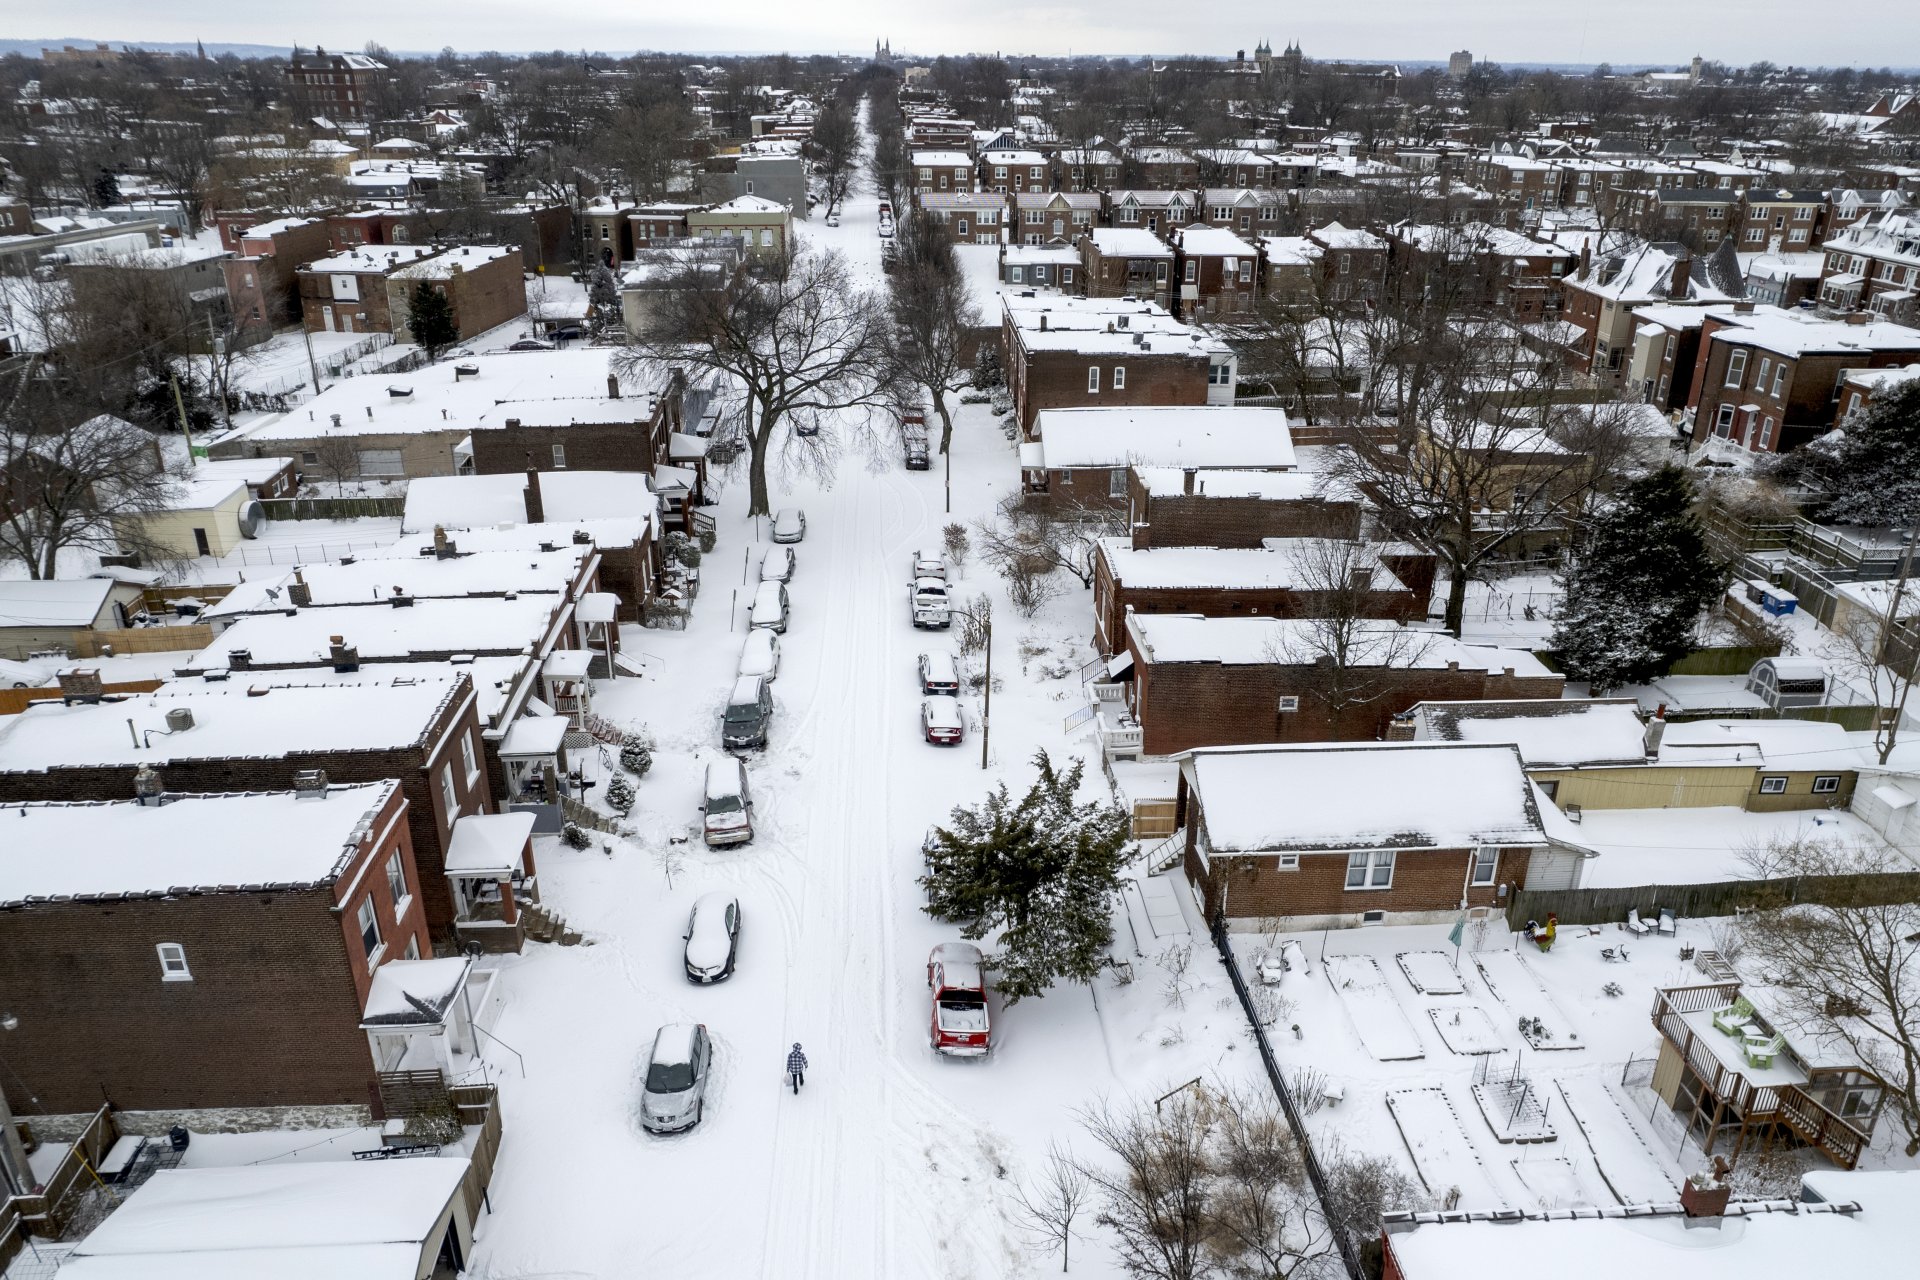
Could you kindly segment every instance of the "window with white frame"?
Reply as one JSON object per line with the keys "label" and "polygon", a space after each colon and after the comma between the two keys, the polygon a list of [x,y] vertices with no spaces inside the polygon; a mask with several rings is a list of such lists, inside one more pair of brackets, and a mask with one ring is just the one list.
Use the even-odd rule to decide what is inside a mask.
{"label": "window with white frame", "polygon": [[452,764],[443,765],[440,775],[440,782],[446,818],[449,825],[459,816],[460,808]]}
{"label": "window with white frame", "polygon": [[1018,265],[1009,266],[1009,282],[1016,284],[1024,283],[1024,268]]}
{"label": "window with white frame", "polygon": [[1785,384],[1788,373],[1788,365],[1783,361],[1776,369],[1771,391],[1772,398],[1779,398],[1785,388]]}
{"label": "window with white frame", "polygon": [[1475,851],[1470,884],[1481,887],[1494,884],[1497,868],[1499,851],[1497,847],[1489,846],[1480,846]]}
{"label": "window with white frame", "polygon": [[1124,498],[1127,494],[1127,470],[1123,468],[1114,468],[1109,471],[1109,496],[1115,498]]}
{"label": "window with white frame", "polygon": [[1244,260],[1239,263],[1238,279],[1241,284],[1249,284],[1252,280],[1253,264],[1251,260]]}
{"label": "window with white frame", "polygon": [[386,863],[385,871],[392,901],[395,905],[395,920],[402,919],[412,896],[407,883],[403,854],[396,848],[389,856]]}
{"label": "window with white frame", "polygon": [[1100,389],[1100,367],[1096,365],[1088,368],[1087,388],[1088,394],[1097,394]]}
{"label": "window with white frame", "polygon": [[1722,404],[1717,411],[1714,430],[1717,435],[1726,438],[1730,433],[1736,410],[1732,404]]}
{"label": "window with white frame", "polygon": [[1279,870],[1298,870],[1300,865],[1300,855],[1296,853],[1276,855],[1275,867]]}
{"label": "window with white frame", "polygon": [[370,896],[363,899],[357,913],[357,920],[364,951],[369,967],[376,963],[382,948],[382,938],[377,911]]}
{"label": "window with white frame", "polygon": [[1345,887],[1350,890],[1373,889],[1386,889],[1391,887],[1395,853],[1391,850],[1358,851],[1350,854]]}
{"label": "window with white frame", "polygon": [[1772,416],[1766,416],[1762,422],[1762,428],[1758,442],[1758,447],[1764,449],[1771,448],[1775,424]]}
{"label": "window with white frame", "polygon": [[555,469],[565,469],[567,464],[565,446],[561,444],[555,444],[551,447],[552,459],[552,464]]}
{"label": "window with white frame", "polygon": [[998,180],[1004,180],[1007,176],[1007,168],[1004,166],[995,166],[994,171],[994,177]]}
{"label": "window with white frame", "polygon": [[1038,182],[1042,180],[1043,169],[1042,166],[1032,166],[1029,170],[1029,178],[1030,182]]}
{"label": "window with white frame", "polygon": [[1771,795],[1785,794],[1787,787],[1787,778],[1781,774],[1761,777],[1760,794]]}
{"label": "window with white frame", "polygon": [[1125,389],[1126,381],[1126,366],[1114,366],[1112,372],[1112,388],[1117,391]]}
{"label": "window with white frame", "polygon": [[168,942],[156,943],[156,950],[162,970],[163,981],[174,982],[186,982],[192,980],[183,944]]}
{"label": "window with white frame", "polygon": [[462,734],[460,740],[462,755],[462,760],[467,780],[471,784],[478,779],[479,767],[478,762],[471,735]]}
{"label": "window with white frame", "polygon": [[1189,260],[1185,265],[1184,279],[1186,283],[1193,283],[1197,281],[1197,261]]}
{"label": "window with white frame", "polygon": [[1835,794],[1840,790],[1841,777],[1837,775],[1817,775],[1814,780],[1812,789],[1814,794]]}
{"label": "window with white frame", "polygon": [[1724,378],[1724,385],[1737,388],[1743,384],[1749,355],[1745,349],[1734,349],[1729,356]]}

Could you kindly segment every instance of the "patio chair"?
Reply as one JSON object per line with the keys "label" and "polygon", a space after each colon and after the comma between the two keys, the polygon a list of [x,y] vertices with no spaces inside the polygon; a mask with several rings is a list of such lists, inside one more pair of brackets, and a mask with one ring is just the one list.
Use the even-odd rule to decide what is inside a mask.
{"label": "patio chair", "polygon": [[1658,930],[1661,935],[1672,936],[1677,933],[1677,917],[1673,909],[1667,908],[1660,908]]}
{"label": "patio chair", "polygon": [[1746,1026],[1754,1016],[1755,1010],[1746,997],[1740,995],[1732,1005],[1714,1012],[1712,1019],[1715,1028],[1728,1035],[1742,1035]]}
{"label": "patio chair", "polygon": [[1779,1033],[1763,1039],[1749,1038],[1744,1041],[1742,1047],[1744,1055],[1749,1066],[1758,1069],[1770,1068],[1773,1064],[1776,1055],[1784,1045],[1784,1038]]}
{"label": "patio chair", "polygon": [[1648,934],[1655,927],[1640,918],[1637,908],[1630,908],[1625,927],[1636,936]]}

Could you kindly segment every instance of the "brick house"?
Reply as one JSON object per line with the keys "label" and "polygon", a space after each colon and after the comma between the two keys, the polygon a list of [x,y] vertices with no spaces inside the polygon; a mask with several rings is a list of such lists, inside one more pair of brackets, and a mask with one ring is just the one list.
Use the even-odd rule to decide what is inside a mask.
{"label": "brick house", "polygon": [[916,195],[932,192],[954,192],[967,193],[980,190],[973,157],[963,150],[917,150],[911,153],[910,162],[913,171],[912,192]]}
{"label": "brick house", "polygon": [[1861,219],[1830,236],[1821,248],[1826,255],[1825,274],[1818,294],[1822,305],[1839,310],[1865,309],[1895,320],[1911,320],[1916,317],[1915,298],[1920,289],[1920,217],[1905,208]]}
{"label": "brick house", "polygon": [[302,116],[322,116],[335,120],[372,120],[380,108],[379,98],[390,72],[387,66],[372,56],[360,53],[328,54],[317,45],[310,55],[295,49],[284,69],[288,90]]}
{"label": "brick house", "polygon": [[1128,523],[1134,549],[1195,546],[1258,548],[1269,538],[1355,538],[1361,534],[1364,505],[1352,492],[1327,484],[1325,476],[1309,471],[1265,471],[1133,466],[1128,477]]}
{"label": "brick house", "polygon": [[1037,416],[1044,410],[1083,406],[1099,407],[1231,404],[1236,357],[1228,345],[1174,319],[1154,304],[1134,300],[1014,294],[1002,296],[1002,338],[1008,385],[1021,428],[1031,439]]}
{"label": "brick house", "polygon": [[1626,368],[1626,383],[1649,404],[1667,414],[1685,410],[1690,398],[1701,333],[1709,308],[1703,305],[1653,303],[1635,308],[1630,312],[1630,354]]}
{"label": "brick house", "polygon": [[1551,318],[1561,310],[1560,280],[1578,263],[1572,250],[1514,231],[1484,223],[1426,224],[1407,222],[1393,227],[1394,253],[1423,275],[1444,262],[1466,272],[1472,282],[1461,301],[1502,311],[1524,324]]}
{"label": "brick house", "polygon": [[1843,425],[1849,418],[1867,411],[1878,401],[1899,394],[1920,378],[1920,362],[1904,366],[1866,370],[1849,370],[1842,380],[1835,402],[1834,426]]}
{"label": "brick house", "polygon": [[351,253],[367,245],[407,245],[428,242],[431,236],[420,213],[411,209],[369,208],[325,215],[332,251],[337,254]]}
{"label": "brick house", "polygon": [[237,256],[225,262],[235,318],[243,324],[251,318],[279,328],[301,318],[297,268],[332,253],[332,237],[328,222],[322,218],[288,217],[256,222],[250,217],[217,219],[222,245]]}
{"label": "brick house", "polygon": [[[1139,752],[1161,758],[1198,747],[1272,742],[1359,741],[1383,739],[1394,716],[1423,701],[1560,697],[1565,682],[1529,653],[1463,644],[1445,636],[1406,632],[1384,622],[1349,659],[1345,697],[1325,664],[1317,662],[1321,644],[1309,622],[1293,619],[1132,614],[1126,620],[1126,644],[1133,670],[1122,696],[1141,731]],[[1353,694],[1364,685],[1365,699]]]}
{"label": "brick house", "polygon": [[1051,164],[1055,189],[1072,192],[1101,192],[1120,185],[1123,176],[1122,159],[1117,153],[1105,148],[1065,148],[1053,157]]}
{"label": "brick house", "polygon": [[1697,365],[1693,375],[1693,442],[1698,445],[1712,438],[1730,441],[1753,452],[1782,452],[1812,438],[1830,426],[1842,375],[1850,369],[1898,367],[1920,358],[1920,330],[1872,318],[1868,313],[1855,313],[1844,320],[1829,320],[1805,311],[1737,305],[1709,309],[1703,324]]}
{"label": "brick house", "polygon": [[1077,240],[1082,262],[1082,286],[1088,295],[1098,297],[1133,297],[1149,299],[1164,309],[1172,302],[1171,285],[1174,255],[1171,246],[1149,231],[1133,228],[1095,228]]}
{"label": "brick house", "polygon": [[1320,297],[1320,286],[1325,273],[1324,260],[1326,249],[1306,236],[1263,236],[1258,238],[1265,275],[1262,287],[1263,295],[1278,304],[1290,307],[1310,307]]}
{"label": "brick house", "polygon": [[1174,310],[1181,318],[1197,323],[1235,316],[1248,317],[1255,308],[1263,270],[1257,246],[1219,227],[1196,225],[1176,229],[1172,234],[1175,257],[1175,273],[1178,284]]}
{"label": "brick house", "polygon": [[1378,299],[1391,252],[1391,242],[1365,229],[1344,226],[1335,220],[1308,232],[1306,237],[1323,250],[1321,284],[1322,296],[1341,303]]}
{"label": "brick house", "polygon": [[1161,146],[1138,147],[1128,154],[1126,163],[1129,176],[1142,187],[1162,189],[1191,188],[1199,183],[1199,164],[1193,156],[1177,148]]}
{"label": "brick house", "polygon": [[150,769],[165,792],[182,794],[290,788],[302,771],[323,770],[333,783],[398,780],[408,802],[406,815],[428,928],[439,934],[451,926],[454,917],[443,862],[455,821],[464,814],[493,811],[472,679],[463,673],[408,685],[277,687],[232,680],[198,686],[186,682],[120,701],[63,705],[40,702],[0,723],[0,801],[132,800],[142,767]]}
{"label": "brick house", "polygon": [[1092,508],[1122,509],[1128,500],[1129,468],[1178,466],[1266,471],[1293,471],[1296,461],[1285,410],[1267,407],[1209,406],[1120,408],[1090,407],[1043,410],[1034,421],[1035,440],[1020,445],[1024,487],[1030,501],[1053,501]]}
{"label": "brick house", "polygon": [[1124,650],[1127,615],[1182,614],[1209,617],[1313,617],[1325,612],[1328,568],[1348,567],[1367,578],[1353,604],[1360,617],[1404,622],[1426,616],[1427,600],[1398,579],[1370,547],[1323,555],[1319,539],[1267,538],[1255,549],[1188,546],[1136,550],[1127,537],[1101,538],[1093,558],[1094,647],[1110,656]]}
{"label": "brick house", "polygon": [[1001,283],[1022,290],[1030,288],[1072,292],[1078,288],[1082,270],[1079,252],[1071,245],[1015,244],[1000,246],[998,277]]}
{"label": "brick house", "polygon": [[1739,231],[1740,250],[1744,252],[1803,252],[1820,245],[1825,235],[1828,203],[1826,191],[1818,189],[1771,188],[1756,186],[1747,191],[1743,203]]}
{"label": "brick house", "polygon": [[1175,229],[1193,220],[1198,204],[1198,195],[1190,190],[1160,189],[1131,189],[1104,192],[1106,222],[1115,228],[1139,228],[1160,236],[1167,236]]}
{"label": "brick house", "polygon": [[1371,923],[1441,923],[1472,907],[1496,909],[1547,865],[1584,857],[1581,850],[1556,843],[1514,747],[1502,744],[1324,744],[1199,749],[1181,755],[1175,810],[1177,840],[1185,843],[1183,870],[1202,897],[1206,913],[1233,928],[1256,928],[1261,920],[1283,919],[1294,929],[1351,927]]}
{"label": "brick house", "polygon": [[1222,228],[1252,239],[1270,235],[1278,231],[1283,205],[1280,194],[1270,189],[1234,188],[1210,188],[1203,190],[1195,216],[1196,223]]}
{"label": "brick house", "polygon": [[1725,240],[1734,239],[1741,206],[1739,195],[1731,190],[1714,188],[1687,190],[1658,190],[1654,194],[1646,233],[1664,239],[1679,239],[1701,253],[1710,252]]}
{"label": "brick house", "polygon": [[387,274],[388,314],[395,341],[412,341],[411,306],[414,289],[424,284],[447,297],[451,306],[459,340],[464,342],[527,313],[524,266],[518,247],[510,246],[460,246],[395,269]]}
{"label": "brick house", "polygon": [[750,259],[774,261],[786,256],[791,242],[792,212],[787,206],[757,195],[742,195],[718,205],[690,212],[686,217],[689,236],[705,238],[717,237],[742,240]]}
{"label": "brick house", "polygon": [[1277,185],[1282,167],[1272,158],[1244,148],[1196,149],[1194,153],[1199,178],[1223,187],[1264,189]]}
{"label": "brick house", "polygon": [[[324,779],[291,792],[151,796],[144,802],[43,802],[12,805],[6,858],[0,860],[0,966],[8,974],[8,1011],[19,1023],[8,1033],[6,1093],[16,1111],[84,1114],[105,1101],[120,1109],[155,1110],[363,1103],[375,1066],[358,1023],[374,974],[387,962],[430,955],[423,879],[410,840],[408,799],[394,780],[331,786]],[[24,1096],[20,1080],[32,1080],[35,1097]]]}
{"label": "brick house", "polygon": [[1100,208],[1100,197],[1094,193],[1053,191],[1021,193],[1013,198],[1012,238],[1022,245],[1068,244],[1091,230]]}
{"label": "brick house", "polygon": [[304,325],[308,332],[391,333],[393,329],[387,278],[395,270],[433,256],[436,249],[417,245],[371,246],[310,261],[296,269]]}
{"label": "brick house", "polygon": [[920,208],[932,221],[946,228],[954,244],[995,245],[1002,243],[1001,230],[1009,221],[1008,201],[1003,194],[982,191],[973,193],[929,192],[916,197]]}
{"label": "brick house", "polygon": [[472,425],[472,473],[486,475],[538,470],[636,471],[651,474],[668,463],[672,438],[682,430],[681,397],[685,376],[678,369],[665,374],[665,393],[625,394],[616,375],[608,374],[606,395],[573,396],[503,400],[481,413]]}
{"label": "brick house", "polygon": [[1587,256],[1559,283],[1565,300],[1559,317],[1580,329],[1579,361],[1590,375],[1617,384],[1625,378],[1633,347],[1634,311],[1654,303],[1713,303],[1737,301],[1745,291],[1732,243],[1723,241],[1720,250],[1696,257],[1684,244],[1640,242],[1596,257]]}
{"label": "brick house", "polygon": [[1050,190],[1049,165],[1045,156],[1038,151],[1026,149],[983,150],[976,164],[976,189],[1003,195],[1043,192]]}
{"label": "brick house", "polygon": [[584,206],[579,215],[582,238],[581,262],[588,265],[597,264],[616,268],[633,259],[635,225],[631,217],[637,210],[633,204],[602,198]]}

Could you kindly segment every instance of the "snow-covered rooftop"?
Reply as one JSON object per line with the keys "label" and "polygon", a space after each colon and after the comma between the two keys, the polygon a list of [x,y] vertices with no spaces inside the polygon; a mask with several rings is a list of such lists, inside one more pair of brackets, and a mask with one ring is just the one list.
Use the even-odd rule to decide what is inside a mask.
{"label": "snow-covered rooftop", "polygon": [[1196,225],[1177,229],[1175,233],[1178,243],[1185,253],[1194,256],[1252,257],[1256,255],[1255,247],[1225,228]]}
{"label": "snow-covered rooftop", "polygon": [[[1099,539],[1099,549],[1116,581],[1126,588],[1151,590],[1196,588],[1297,590],[1304,591],[1324,590],[1326,559],[1314,539],[1267,539],[1261,548],[1173,547],[1135,550],[1125,536]],[[1384,592],[1400,591],[1406,588],[1386,566],[1358,551],[1351,558],[1353,568],[1372,567],[1372,589]]]}
{"label": "snow-covered rooftop", "polygon": [[63,1280],[250,1280],[269,1275],[279,1280],[413,1280],[429,1236],[459,1190],[470,1161],[457,1157],[396,1160],[259,1164],[246,1167],[162,1170],[136,1190],[77,1246],[60,1267]]}
{"label": "snow-covered rooftop", "polygon": [[185,664],[199,670],[227,668],[231,650],[246,650],[258,666],[277,666],[327,662],[330,636],[341,636],[366,662],[442,653],[507,654],[533,650],[545,633],[561,601],[555,594],[532,594],[515,597],[424,598],[406,607],[351,605],[303,608],[294,612],[243,616]]}
{"label": "snow-covered rooftop", "polygon": [[499,595],[506,592],[549,593],[566,591],[593,548],[566,542],[550,552],[487,552],[440,558],[357,560],[351,564],[315,564],[293,569],[243,569],[250,577],[204,611],[203,618],[212,619],[256,613],[282,613],[292,606],[288,589],[298,581],[305,584],[311,606],[374,605],[398,593],[420,599]]}
{"label": "snow-covered rooftop", "polygon": [[1070,408],[1041,410],[1036,418],[1039,466],[1053,470],[1140,465],[1290,469],[1296,464],[1286,414],[1281,408],[1205,407]]}
{"label": "snow-covered rooftop", "polygon": [[[430,533],[436,525],[449,529],[466,529],[525,522],[527,476],[517,472],[482,476],[424,477],[410,481],[401,530],[408,533]],[[644,472],[568,471],[541,472],[539,481],[542,511],[548,523],[610,519],[649,520],[658,509],[658,501]],[[469,538],[455,539],[462,550],[469,549]]]}
{"label": "snow-covered rooftop", "polygon": [[82,579],[38,580],[18,579],[0,580],[0,628],[50,628],[89,627],[100,613],[114,585],[112,579],[91,577]]}
{"label": "snow-covered rooftop", "polygon": [[1546,844],[1546,836],[1516,748],[1503,744],[1386,743],[1363,745],[1306,744],[1198,749],[1187,754],[1183,766],[1201,806],[1209,844],[1214,852],[1364,848],[1437,848]]}
{"label": "snow-covered rooftop", "polygon": [[[246,683],[244,676],[219,685],[169,685],[151,693],[95,704],[36,703],[20,714],[0,718],[0,772],[36,772],[59,767],[163,765],[171,761],[282,756],[292,752],[375,750],[413,745],[425,737],[449,701],[470,695],[471,684],[453,677],[410,685],[271,687],[265,682]],[[169,734],[165,713],[178,707],[192,711],[194,726]]]}
{"label": "snow-covered rooftop", "polygon": [[1761,305],[1744,312],[1728,307],[1709,308],[1710,317],[1728,322],[1711,336],[1714,340],[1797,357],[1814,353],[1864,353],[1884,351],[1920,351],[1920,330],[1876,318],[1856,325],[1845,320],[1823,318],[1812,312]]}
{"label": "snow-covered rooftop", "polygon": [[[1325,478],[1309,470],[1283,471],[1199,469],[1192,471],[1192,495],[1214,498],[1238,498],[1276,500],[1308,500],[1322,496]],[[1155,498],[1187,495],[1187,469],[1168,466],[1144,466],[1135,468],[1147,493]]]}
{"label": "snow-covered rooftop", "polygon": [[1518,701],[1422,703],[1413,709],[1416,740],[1514,743],[1527,767],[1612,765],[1639,765],[1645,762],[1644,729],[1633,700],[1598,701],[1541,699]]}
{"label": "snow-covered rooftop", "polygon": [[169,798],[165,804],[63,802],[8,805],[5,842],[0,842],[0,904],[13,905],[30,900],[159,894],[178,889],[236,889],[329,884],[353,855],[363,834],[399,784],[382,782],[334,786],[303,798],[291,792],[196,795]]}
{"label": "snow-covered rooftop", "polygon": [[300,266],[299,272],[317,274],[385,274],[399,267],[438,252],[430,246],[401,245],[363,245],[354,250],[311,261]]}
{"label": "snow-covered rooftop", "polygon": [[[1207,617],[1191,614],[1134,614],[1128,620],[1149,662],[1214,662],[1226,665],[1261,665],[1277,662],[1291,654],[1310,654],[1314,648],[1312,620],[1246,617]],[[1511,670],[1516,676],[1543,677],[1553,674],[1533,654],[1520,650],[1466,644],[1442,633],[1410,632],[1404,642],[1386,643],[1386,637],[1399,635],[1404,629],[1387,621],[1360,628],[1359,635],[1377,632],[1380,638],[1361,647],[1374,649],[1397,667],[1443,669],[1456,663],[1460,668],[1498,673]],[[1353,658],[1354,665],[1366,665],[1364,655]],[[1310,655],[1298,660],[1311,663]]]}
{"label": "snow-covered rooftop", "polygon": [[507,875],[523,869],[522,854],[533,831],[535,816],[527,810],[493,814],[485,813],[464,815],[455,823],[445,865],[448,874],[492,874]]}
{"label": "snow-covered rooftop", "polygon": [[1153,233],[1142,229],[1097,227],[1089,232],[1093,245],[1105,257],[1171,259],[1173,255],[1172,247]]}
{"label": "snow-covered rooftop", "polygon": [[445,279],[459,271],[472,270],[503,258],[520,256],[518,248],[511,245],[497,246],[463,246],[454,248],[395,270],[392,274],[394,279]]}
{"label": "snow-covered rooftop", "polygon": [[1785,719],[1694,720],[1667,725],[1658,754],[1661,764],[1700,765],[1737,764],[1792,771],[1810,771],[1822,769],[1857,770],[1865,758],[1841,725],[1826,722]]}

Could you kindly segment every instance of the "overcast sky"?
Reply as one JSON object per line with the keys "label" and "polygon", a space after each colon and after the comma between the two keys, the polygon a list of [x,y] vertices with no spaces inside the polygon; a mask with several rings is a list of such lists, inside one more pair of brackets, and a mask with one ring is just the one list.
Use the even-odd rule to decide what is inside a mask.
{"label": "overcast sky", "polygon": [[679,5],[660,0],[541,7],[523,0],[329,0],[84,0],[5,0],[0,5],[0,37],[293,44],[356,50],[372,39],[394,49],[524,50],[563,48],[826,52],[868,50],[876,36],[890,37],[897,52],[928,55],[971,52],[1044,53],[1232,52],[1267,37],[1277,48],[1297,37],[1309,57],[1440,60],[1461,47],[1498,62],[1683,63],[1695,53],[1739,65],[1762,59],[1788,65],[1920,64],[1920,0],[1845,0],[1824,8],[1801,0],[1384,0],[1341,6],[1345,13],[1289,16],[1270,0],[1213,0],[1187,5],[1150,0],[981,0],[950,6],[900,3],[896,0],[828,0],[824,5],[765,0]]}

